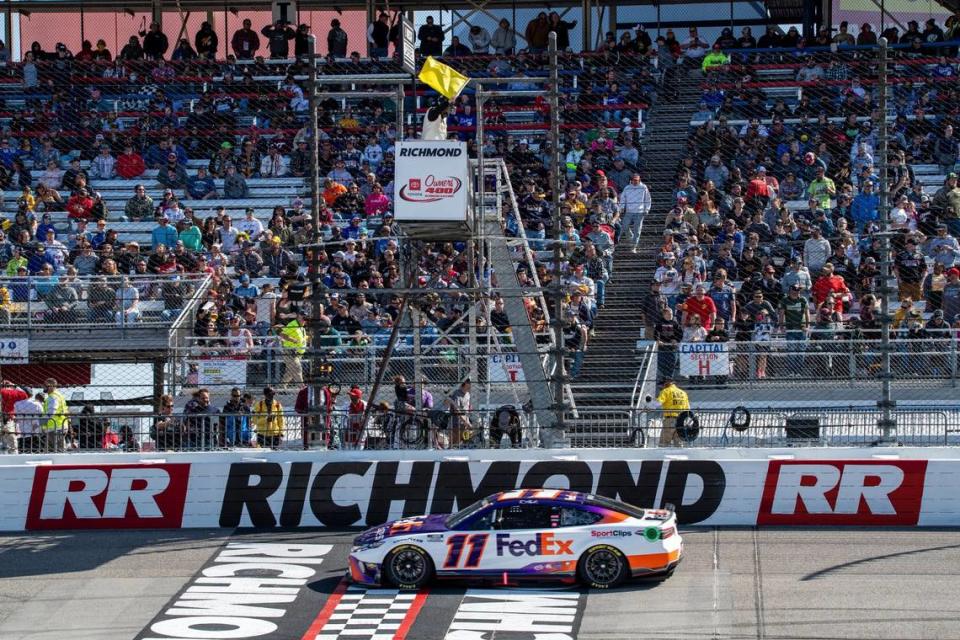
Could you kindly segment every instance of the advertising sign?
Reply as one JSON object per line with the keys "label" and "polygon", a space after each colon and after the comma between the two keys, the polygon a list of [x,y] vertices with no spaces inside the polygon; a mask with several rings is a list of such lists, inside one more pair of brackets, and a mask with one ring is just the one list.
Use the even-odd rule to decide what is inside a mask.
{"label": "advertising sign", "polygon": [[247,384],[247,363],[246,359],[230,358],[208,358],[198,360],[198,385],[203,386],[230,385],[234,386]]}
{"label": "advertising sign", "polygon": [[29,357],[29,339],[24,337],[4,337],[0,339],[0,364],[27,364]]}
{"label": "advertising sign", "polygon": [[396,143],[397,154],[395,188],[395,217],[398,222],[414,221],[465,222],[467,217],[468,195],[468,157],[466,143],[457,141],[405,141]]}

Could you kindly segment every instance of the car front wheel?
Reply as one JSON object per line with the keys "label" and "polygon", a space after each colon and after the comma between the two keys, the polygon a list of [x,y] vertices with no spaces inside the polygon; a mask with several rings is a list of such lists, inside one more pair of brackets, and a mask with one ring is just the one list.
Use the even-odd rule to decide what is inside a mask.
{"label": "car front wheel", "polygon": [[427,553],[418,547],[407,545],[394,549],[384,561],[384,573],[387,583],[400,589],[419,589],[425,585],[432,579],[434,571],[433,563]]}
{"label": "car front wheel", "polygon": [[581,558],[578,568],[580,582],[591,587],[603,589],[617,586],[626,578],[628,571],[627,561],[623,553],[614,547],[606,545],[598,545],[587,550]]}

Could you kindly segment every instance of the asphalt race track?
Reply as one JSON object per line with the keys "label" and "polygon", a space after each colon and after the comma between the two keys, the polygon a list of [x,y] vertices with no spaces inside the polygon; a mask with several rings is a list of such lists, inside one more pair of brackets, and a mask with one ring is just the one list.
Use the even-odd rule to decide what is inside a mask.
{"label": "asphalt race track", "polygon": [[[259,638],[299,640],[391,640],[529,640],[671,638],[825,639],[830,638],[960,638],[960,530],[698,529],[685,531],[686,558],[674,576],[665,582],[634,582],[615,590],[590,592],[554,586],[493,588],[458,584],[436,586],[418,595],[385,590],[365,592],[342,582],[352,532],[249,533],[231,534],[222,530],[95,532],[11,535],[0,537],[0,640],[122,640],[176,637],[177,607],[185,606],[180,596],[188,586],[202,585],[201,569],[268,544],[309,544],[318,557],[300,560],[312,576],[290,595],[291,604],[277,604],[273,618],[252,619]],[[230,615],[221,605],[219,612],[199,611],[199,615]]]}

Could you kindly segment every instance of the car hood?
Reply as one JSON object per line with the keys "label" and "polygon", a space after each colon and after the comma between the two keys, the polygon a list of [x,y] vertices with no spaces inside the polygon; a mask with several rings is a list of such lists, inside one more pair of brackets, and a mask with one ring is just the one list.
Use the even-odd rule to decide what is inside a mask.
{"label": "car hood", "polygon": [[354,539],[354,545],[361,545],[375,543],[385,539],[403,535],[413,535],[425,533],[435,533],[447,531],[446,520],[450,514],[434,514],[422,516],[412,517],[388,522],[366,530]]}

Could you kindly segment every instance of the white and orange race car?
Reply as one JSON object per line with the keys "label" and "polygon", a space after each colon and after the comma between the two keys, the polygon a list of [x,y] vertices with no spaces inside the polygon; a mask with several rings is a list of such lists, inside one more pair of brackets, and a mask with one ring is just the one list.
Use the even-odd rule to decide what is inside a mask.
{"label": "white and orange race car", "polygon": [[435,578],[477,578],[506,583],[518,579],[557,578],[567,582],[577,581],[596,588],[610,588],[633,576],[670,576],[682,558],[683,544],[673,511],[645,509],[604,497],[572,491],[541,489],[520,489],[491,495],[452,515],[427,515],[402,519],[371,528],[355,538],[349,559],[350,575],[355,582],[366,585],[387,585],[403,588],[418,588]]}

